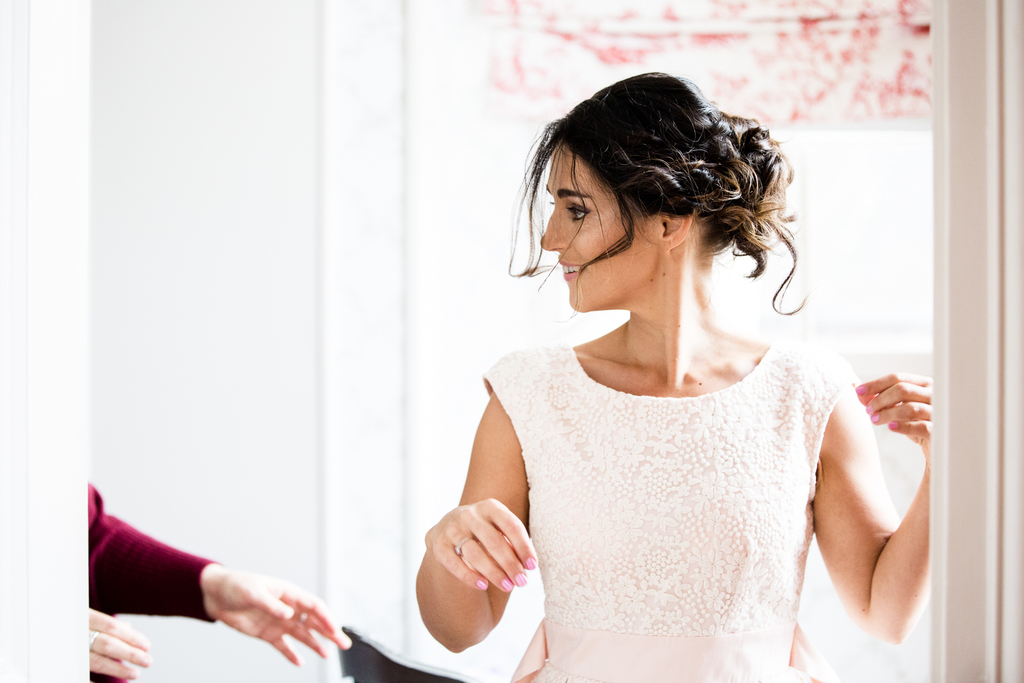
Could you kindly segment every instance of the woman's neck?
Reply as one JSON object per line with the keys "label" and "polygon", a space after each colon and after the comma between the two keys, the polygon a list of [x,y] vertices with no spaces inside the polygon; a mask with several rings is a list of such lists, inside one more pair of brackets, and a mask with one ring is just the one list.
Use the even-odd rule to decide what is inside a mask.
{"label": "woman's neck", "polygon": [[626,362],[647,368],[662,376],[667,391],[682,391],[693,365],[709,361],[709,352],[724,335],[716,324],[710,301],[710,276],[711,264],[687,243],[665,255],[646,304],[631,311],[630,319],[621,330],[620,344]]}

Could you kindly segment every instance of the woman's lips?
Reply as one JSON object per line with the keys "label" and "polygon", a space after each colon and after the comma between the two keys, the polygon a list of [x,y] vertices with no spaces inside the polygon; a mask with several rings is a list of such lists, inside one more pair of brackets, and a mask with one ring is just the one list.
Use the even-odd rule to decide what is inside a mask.
{"label": "woman's lips", "polygon": [[573,265],[559,262],[561,267],[562,267],[564,280],[568,282],[573,281],[578,275],[579,265]]}

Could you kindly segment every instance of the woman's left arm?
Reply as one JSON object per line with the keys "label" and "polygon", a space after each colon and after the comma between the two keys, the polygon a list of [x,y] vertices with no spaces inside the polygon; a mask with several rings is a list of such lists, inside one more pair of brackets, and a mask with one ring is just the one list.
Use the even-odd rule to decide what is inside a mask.
{"label": "woman's left arm", "polygon": [[[815,529],[823,559],[846,610],[860,628],[887,642],[900,643],[908,636],[923,611],[929,597],[929,503],[931,411],[931,381],[924,377],[900,374],[883,377],[864,384],[842,396],[834,408],[827,425],[820,453],[814,511]],[[925,472],[914,499],[902,521],[894,509],[883,478],[872,424],[907,435],[922,447],[926,461]]]}

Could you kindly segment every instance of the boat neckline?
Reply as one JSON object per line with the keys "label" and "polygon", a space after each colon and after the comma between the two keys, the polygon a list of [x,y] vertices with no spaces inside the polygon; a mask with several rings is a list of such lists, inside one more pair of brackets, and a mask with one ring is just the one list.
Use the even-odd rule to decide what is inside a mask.
{"label": "boat neckline", "polygon": [[694,396],[655,396],[644,394],[635,394],[612,388],[597,381],[588,374],[579,359],[574,347],[570,343],[562,346],[571,358],[575,371],[580,374],[585,381],[597,387],[619,395],[633,399],[661,400],[670,401],[694,401],[719,396],[738,389],[747,384],[751,383],[765,371],[772,357],[776,352],[781,343],[777,341],[770,343],[768,348],[751,371],[741,379],[728,386],[718,390]]}

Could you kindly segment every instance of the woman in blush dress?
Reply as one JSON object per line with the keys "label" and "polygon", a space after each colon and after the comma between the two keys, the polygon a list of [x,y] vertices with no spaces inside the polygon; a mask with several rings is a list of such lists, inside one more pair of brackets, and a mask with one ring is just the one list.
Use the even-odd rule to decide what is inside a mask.
{"label": "woman in blush dress", "polygon": [[554,207],[539,246],[557,253],[575,311],[622,309],[631,314],[624,326],[586,344],[519,351],[502,358],[485,376],[491,396],[476,437],[461,504],[429,531],[417,585],[421,616],[435,638],[455,652],[482,641],[499,621],[513,587],[526,585],[528,571],[539,567],[546,590],[545,619],[513,679],[517,681],[591,683],[650,681],[753,683],[838,680],[796,624],[807,551],[814,532],[843,606],[862,629],[888,642],[901,642],[916,623],[928,599],[928,469],[907,515],[900,521],[884,485],[872,424],[914,438],[929,458],[931,380],[900,374],[858,385],[850,367],[835,354],[796,342],[765,343],[730,335],[717,324],[710,302],[713,257],[727,250],[753,259],[759,277],[774,244],[795,255],[784,193],[793,175],[779,146],[756,121],[724,115],[687,79],[648,73],[611,85],[548,126],[536,148],[524,188],[532,226],[544,176]]}

